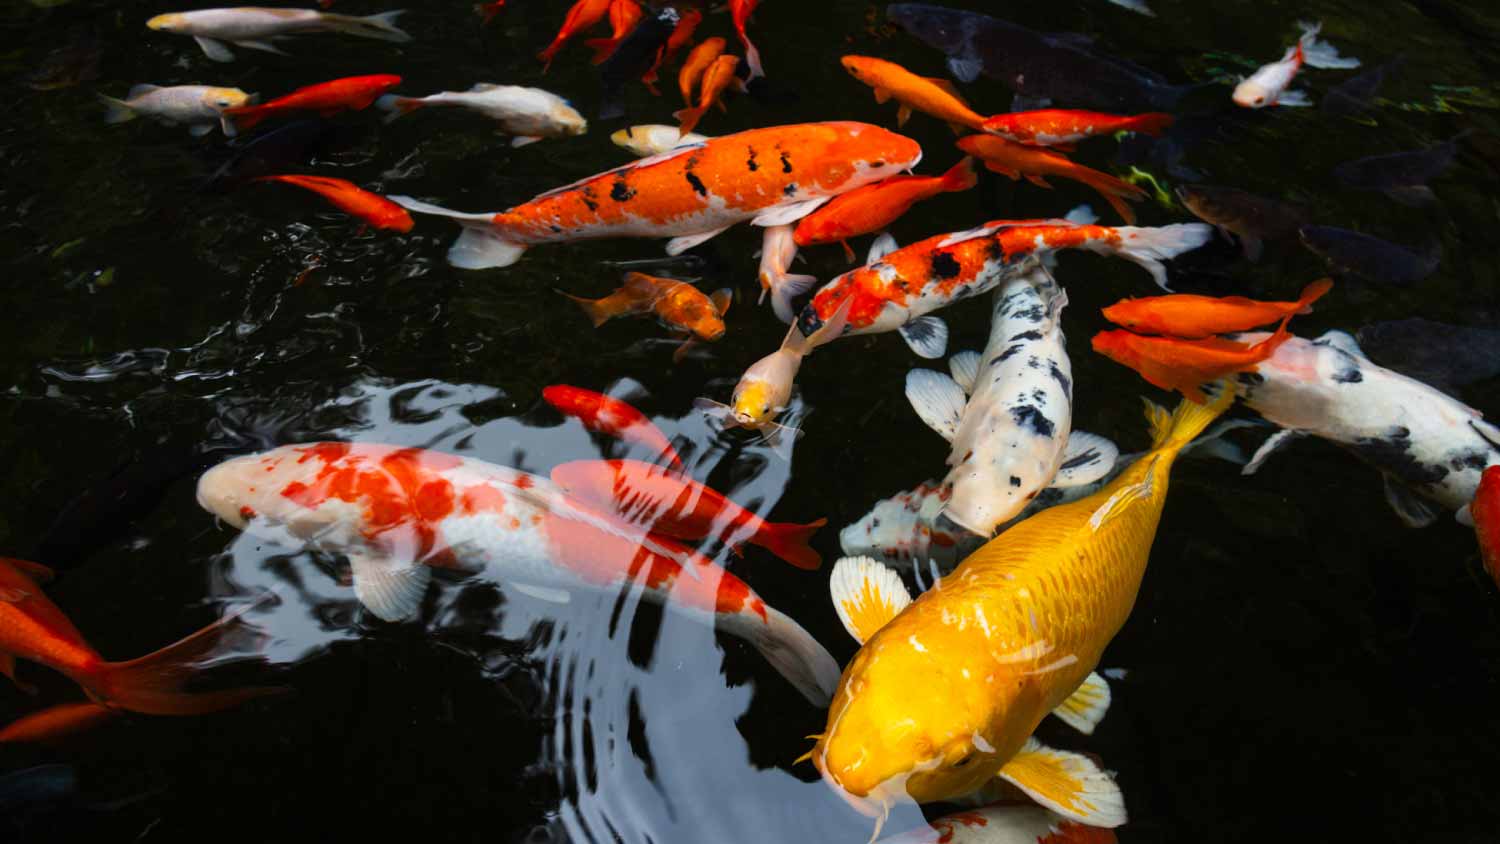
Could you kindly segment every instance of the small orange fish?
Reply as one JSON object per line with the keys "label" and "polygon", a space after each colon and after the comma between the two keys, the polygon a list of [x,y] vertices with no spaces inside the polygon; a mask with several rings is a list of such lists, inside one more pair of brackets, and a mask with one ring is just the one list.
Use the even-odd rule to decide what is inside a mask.
{"label": "small orange fish", "polygon": [[1127,223],[1134,224],[1137,217],[1124,200],[1138,201],[1147,195],[1144,190],[1108,174],[1076,163],[1059,153],[1042,148],[1018,143],[993,135],[972,135],[961,139],[956,143],[961,150],[984,161],[987,169],[1017,179],[1024,177],[1037,186],[1050,189],[1051,185],[1043,178],[1050,175],[1079,181],[1098,191]]}
{"label": "small orange fish", "polygon": [[362,220],[376,229],[392,230],[404,233],[412,229],[413,221],[406,209],[377,194],[365,190],[345,180],[330,177],[282,174],[257,177],[251,181],[274,181],[294,185],[319,194],[340,210]]}
{"label": "small orange fish", "polygon": [[898,111],[898,127],[905,125],[913,110],[920,111],[950,124],[957,133],[966,128],[979,132],[986,118],[971,109],[950,81],[942,79],[922,77],[895,63],[867,56],[850,55],[842,58],[841,62],[851,75],[873,89],[877,103],[884,103],[893,98],[901,105]]}
{"label": "small orange fish", "polygon": [[729,4],[735,29],[745,49],[747,62],[750,69],[749,80],[765,76],[758,50],[750,40],[746,32],[746,26],[755,9],[759,4],[760,0],[730,0]]}
{"label": "small orange fish", "polygon": [[726,40],[720,37],[712,37],[703,41],[690,51],[679,73],[679,87],[686,104],[692,105],[694,91],[705,72],[723,52],[726,46]]}
{"label": "small orange fish", "polygon": [[1207,398],[1201,389],[1202,385],[1232,374],[1250,369],[1271,356],[1279,346],[1291,336],[1286,327],[1291,316],[1283,317],[1276,333],[1254,346],[1219,338],[1192,340],[1138,335],[1124,330],[1103,331],[1093,337],[1092,346],[1095,351],[1138,372],[1146,381],[1161,388],[1178,391],[1195,403],[1206,404]]}
{"label": "small orange fish", "polygon": [[1469,514],[1475,526],[1484,568],[1500,587],[1500,466],[1490,466],[1483,473],[1475,496],[1469,507]]}
{"label": "small orange fish", "polygon": [[1080,110],[1046,109],[995,115],[985,120],[981,127],[983,131],[1024,144],[1062,148],[1090,137],[1124,131],[1141,133],[1156,137],[1174,122],[1173,115],[1162,113],[1149,113],[1131,116],[1125,116]]}
{"label": "small orange fish", "polygon": [[591,61],[594,65],[601,64],[609,58],[640,21],[645,14],[637,0],[611,0],[608,12],[611,24],[612,32],[610,37],[585,40],[584,45],[595,51]]}
{"label": "small orange fish", "polygon": [[659,94],[654,84],[658,81],[660,68],[670,62],[692,39],[693,35],[703,18],[701,10],[691,9],[682,10],[678,23],[669,37],[665,48],[658,56],[652,67],[640,78],[654,94]]}
{"label": "small orange fish", "polygon": [[674,118],[680,121],[679,131],[682,136],[692,132],[710,107],[717,103],[722,111],[727,111],[721,98],[724,90],[737,80],[736,73],[740,58],[730,55],[720,55],[704,74],[699,102],[697,106],[674,112]]}
{"label": "small orange fish", "polygon": [[311,110],[325,117],[342,111],[366,109],[382,94],[402,81],[399,75],[377,74],[341,78],[304,87],[262,104],[233,107],[222,112],[238,131],[248,130],[267,118]]}
{"label": "small orange fish", "polygon": [[57,741],[88,730],[119,717],[119,711],[93,702],[76,702],[48,707],[21,717],[0,728],[0,744],[11,743],[36,743]]}
{"label": "small orange fish", "polygon": [[538,53],[538,57],[544,64],[544,73],[550,69],[550,64],[569,40],[599,23],[610,9],[612,0],[577,0],[569,10],[561,27],[550,45]]}
{"label": "small orange fish", "polygon": [[799,222],[794,234],[795,243],[801,247],[841,241],[850,261],[856,256],[846,241],[858,235],[880,231],[905,214],[914,204],[942,193],[967,190],[975,186],[977,179],[972,158],[966,157],[944,174],[936,177],[908,175],[894,176],[839,196]]}
{"label": "small orange fish", "polygon": [[726,331],[721,315],[728,307],[728,296],[717,293],[712,297],[704,294],[691,284],[673,279],[653,277],[639,272],[626,273],[623,285],[608,296],[594,300],[563,294],[579,304],[596,328],[615,317],[653,313],[668,326],[691,333],[697,338],[710,342],[719,340]]}
{"label": "small orange fish", "polygon": [[1236,296],[1222,298],[1182,294],[1122,300],[1104,309],[1103,314],[1109,321],[1138,333],[1156,334],[1188,339],[1195,339],[1249,330],[1293,315],[1310,313],[1312,303],[1332,289],[1333,281],[1325,278],[1307,285],[1296,302],[1264,302]]}

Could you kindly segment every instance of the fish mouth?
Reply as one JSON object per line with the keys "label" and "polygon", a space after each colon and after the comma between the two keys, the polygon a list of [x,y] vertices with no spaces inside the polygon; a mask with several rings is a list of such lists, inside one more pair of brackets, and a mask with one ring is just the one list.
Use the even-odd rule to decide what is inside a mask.
{"label": "fish mouth", "polygon": [[145,25],[150,29],[159,31],[170,30],[172,23],[171,15],[159,15],[149,19]]}

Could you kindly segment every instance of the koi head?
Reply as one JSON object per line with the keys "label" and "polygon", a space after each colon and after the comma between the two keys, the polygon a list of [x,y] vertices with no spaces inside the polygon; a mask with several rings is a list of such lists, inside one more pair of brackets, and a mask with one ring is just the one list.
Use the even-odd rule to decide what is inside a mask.
{"label": "koi head", "polygon": [[791,389],[803,355],[784,347],[753,364],[744,374],[734,390],[731,411],[732,421],[743,427],[758,429],[770,425],[787,405],[790,399]]}
{"label": "koi head", "polygon": [[1092,347],[1095,352],[1125,366],[1136,369],[1140,360],[1140,356],[1132,341],[1136,335],[1127,330],[1110,330],[1097,333],[1092,339]]}
{"label": "koi head", "polygon": [[[855,169],[850,187],[870,183],[913,168],[921,161],[922,153],[920,145],[912,139],[878,127],[855,123],[844,125],[834,138],[834,142],[825,147],[824,154],[835,160],[853,162]],[[795,164],[797,153],[794,147],[790,158]]]}
{"label": "koi head", "polygon": [[[1150,319],[1151,314],[1149,310],[1129,299],[1125,299],[1103,309],[1102,314],[1109,322],[1134,332],[1155,333],[1155,320]],[[1105,340],[1106,345],[1119,341]]]}
{"label": "koi head", "polygon": [[1233,92],[1232,99],[1236,104],[1246,108],[1259,109],[1271,103],[1271,93],[1265,86],[1253,78],[1241,80]]}
{"label": "koi head", "polygon": [[149,29],[171,33],[183,31],[186,23],[184,14],[179,13],[170,13],[154,16],[145,23]]}
{"label": "koi head", "polygon": [[202,103],[209,108],[220,112],[233,108],[245,107],[253,102],[254,96],[236,88],[230,88],[210,87],[205,90],[202,97]]}
{"label": "koi head", "polygon": [[879,66],[885,64],[883,61],[866,56],[848,55],[841,58],[841,64],[855,79],[868,85],[877,86],[880,75],[878,70]]}
{"label": "koi head", "polygon": [[627,127],[610,134],[611,141],[616,145],[640,157],[647,157],[665,152],[678,145],[682,136],[678,127],[658,124],[646,124]]}
{"label": "koi head", "polygon": [[578,136],[586,133],[588,126],[587,120],[568,102],[563,101],[553,105],[550,111],[550,119],[563,136]]}

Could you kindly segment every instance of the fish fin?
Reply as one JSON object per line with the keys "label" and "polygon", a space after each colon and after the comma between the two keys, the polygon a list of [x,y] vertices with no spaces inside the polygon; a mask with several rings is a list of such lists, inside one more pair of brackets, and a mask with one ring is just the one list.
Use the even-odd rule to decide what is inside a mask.
{"label": "fish fin", "polygon": [[830,576],[830,594],[838,616],[845,629],[861,646],[912,602],[911,594],[894,570],[868,556],[844,557],[837,561]]}
{"label": "fish fin", "polygon": [[143,83],[134,85],[127,91],[126,100],[149,94],[155,91],[161,90],[161,86]]}
{"label": "fish fin", "polygon": [[1203,246],[1211,239],[1213,231],[1211,226],[1199,223],[1180,223],[1159,227],[1119,227],[1115,229],[1121,236],[1117,246],[1109,247],[1109,251],[1146,269],[1161,289],[1170,291],[1163,261]]}
{"label": "fish fin", "polygon": [[965,394],[972,395],[977,378],[981,357],[981,353],[970,350],[954,354],[948,359],[949,370],[955,382],[959,384]]}
{"label": "fish fin", "polygon": [[905,394],[912,407],[922,421],[951,443],[956,437],[967,401],[965,391],[954,378],[934,370],[917,368],[906,373]]}
{"label": "fish fin", "polygon": [[706,112],[706,107],[695,106],[673,112],[672,118],[679,122],[679,136],[688,134],[696,127]]}
{"label": "fish fin", "polygon": [[961,82],[970,83],[976,80],[983,69],[983,65],[978,59],[968,56],[950,56],[946,63],[953,76]]}
{"label": "fish fin", "polygon": [[619,45],[620,41],[610,37],[586,39],[581,43],[595,53],[590,59],[590,64],[599,65],[606,61]]}
{"label": "fish fin", "polygon": [[506,587],[526,596],[539,600],[560,605],[570,603],[571,595],[567,590],[547,587],[543,587],[510,581],[506,581]]}
{"label": "fish fin", "polygon": [[676,237],[669,240],[666,249],[668,255],[676,256],[705,242],[717,236],[727,230],[729,226],[724,227],[693,235]]}
{"label": "fish fin", "polygon": [[1041,805],[1065,817],[1090,826],[1112,828],[1123,825],[1127,819],[1123,795],[1112,777],[1089,758],[1080,754],[1048,748],[1031,737],[1020,752],[1002,767],[998,776],[1016,786]]}
{"label": "fish fin", "polygon": [[818,280],[815,276],[798,274],[784,276],[782,283],[772,291],[772,303],[773,311],[778,319],[784,323],[791,324],[795,318],[796,312],[792,304],[793,299],[804,294],[816,284]]}
{"label": "fish fin", "polygon": [[1437,505],[1421,497],[1404,484],[1388,474],[1382,474],[1386,499],[1398,517],[1407,527],[1416,528],[1426,527],[1437,520],[1439,513]]}
{"label": "fish fin", "polygon": [[510,146],[513,148],[519,148],[543,140],[543,138],[538,136],[530,136],[519,135],[511,137]]}
{"label": "fish fin", "polygon": [[125,101],[102,94],[97,94],[98,99],[106,108],[104,120],[105,124],[117,124],[134,120],[139,116],[138,112]]}
{"label": "fish fin", "polygon": [[867,254],[866,264],[872,264],[882,259],[887,255],[900,248],[896,240],[889,232],[881,232],[871,244]]}
{"label": "fish fin", "polygon": [[1184,399],[1170,415],[1164,409],[1148,401],[1146,412],[1152,436],[1152,451],[1160,451],[1173,448],[1180,449],[1188,445],[1232,405],[1236,397],[1236,391],[1221,382],[1214,382],[1214,396],[1208,404],[1201,404]]}
{"label": "fish fin", "polygon": [[1301,293],[1297,302],[1300,307],[1295,313],[1301,315],[1313,312],[1312,305],[1330,291],[1334,284],[1332,278],[1323,278],[1308,284]]}
{"label": "fish fin", "polygon": [[1137,115],[1124,124],[1124,128],[1132,132],[1148,135],[1154,137],[1160,137],[1163,132],[1174,124],[1175,118],[1171,114],[1159,112],[1154,112]]}
{"label": "fish fin", "polygon": [[903,127],[909,120],[912,115],[912,109],[904,103],[898,107],[897,118],[898,128]]}
{"label": "fish fin", "polygon": [[17,743],[50,742],[64,739],[119,717],[119,710],[93,702],[76,702],[47,707],[30,713],[7,724],[0,731],[0,744]]}
{"label": "fish fin", "polygon": [[431,576],[431,568],[418,563],[397,560],[366,551],[352,551],[347,554],[351,564],[355,593],[361,604],[381,620],[389,622],[403,622],[414,618],[418,612]]}
{"label": "fish fin", "polygon": [[286,56],[290,54],[268,42],[255,40],[243,40],[230,42],[237,46],[248,49],[251,49]]}
{"label": "fish fin", "polygon": [[1007,177],[1013,180],[1019,180],[1021,177],[1021,172],[1015,168],[1006,166],[992,161],[986,161],[984,164],[985,168],[991,171]]}
{"label": "fish fin", "polygon": [[1104,172],[1081,167],[1070,176],[1092,188],[1103,197],[1128,225],[1134,225],[1136,218],[1134,210],[1128,205],[1127,201],[1139,201],[1145,198],[1147,194],[1143,189]]}
{"label": "fish fin", "polygon": [[400,43],[409,42],[413,39],[409,34],[395,25],[396,20],[406,10],[394,10],[362,17],[332,14],[325,14],[324,19],[334,30],[355,36]]}
{"label": "fish fin", "polygon": [[210,60],[218,62],[230,62],[234,60],[234,54],[220,41],[202,36],[194,36],[194,40]]}
{"label": "fish fin", "polygon": [[[957,87],[952,81],[939,77],[923,77],[926,81],[935,85],[948,94],[956,99],[960,103],[967,108],[971,107],[969,102],[965,98]],[[966,126],[965,131],[969,131]]]}
{"label": "fish fin", "polygon": [[898,333],[916,355],[928,359],[940,358],[945,353],[949,335],[947,324],[939,317],[927,315],[910,320],[898,329]]}
{"label": "fish fin", "polygon": [[13,684],[21,691],[29,696],[37,693],[36,687],[24,683],[17,678],[15,657],[7,653],[0,653],[0,674],[10,679]]}
{"label": "fish fin", "polygon": [[1303,62],[1310,67],[1325,69],[1350,69],[1359,67],[1362,63],[1357,58],[1340,56],[1336,48],[1326,42],[1318,40],[1316,36],[1320,30],[1320,24],[1298,22],[1304,33],[1299,39]]}
{"label": "fish fin", "polygon": [[1107,681],[1099,673],[1091,672],[1082,683],[1064,702],[1051,712],[1069,726],[1086,735],[1091,735],[1104,718],[1112,699],[1111,689]]}
{"label": "fish fin", "polygon": [[1423,207],[1433,205],[1438,202],[1438,197],[1432,189],[1425,185],[1410,185],[1387,188],[1381,192],[1387,197],[1403,205],[1414,207]]}
{"label": "fish fin", "polygon": [[1456,511],[1454,515],[1457,522],[1466,527],[1472,528],[1475,526],[1472,512],[1470,504],[1465,504]]}
{"label": "fish fin", "polygon": [[828,523],[825,517],[806,524],[784,523],[767,523],[757,535],[755,542],[781,559],[797,568],[810,571],[818,569],[821,565],[821,557],[808,543],[815,532]]}
{"label": "fish fin", "polygon": [[1114,468],[1119,456],[1118,447],[1111,441],[1099,435],[1072,429],[1062,454],[1062,462],[1050,485],[1056,487],[1069,487],[1090,484],[1103,478]]}
{"label": "fish fin", "polygon": [[215,128],[214,124],[200,123],[189,126],[189,133],[192,137],[199,138],[211,133]]}
{"label": "fish fin", "polygon": [[733,302],[733,290],[729,288],[722,288],[709,295],[709,298],[721,317],[726,314]]}
{"label": "fish fin", "polygon": [[854,250],[849,244],[847,240],[841,240],[840,243],[845,253],[846,259],[851,264],[856,260],[856,256]]}
{"label": "fish fin", "polygon": [[55,579],[55,574],[52,569],[44,565],[29,561],[9,558],[3,558],[3,563],[15,569],[37,584],[45,584]]}
{"label": "fish fin", "polygon": [[238,128],[234,122],[229,116],[220,114],[219,123],[222,133],[228,138],[232,138],[237,137],[239,133]]}
{"label": "fish fin", "polygon": [[1025,173],[1024,176],[1027,181],[1039,187],[1050,190],[1054,187],[1047,182],[1045,178],[1040,175],[1033,173]]}
{"label": "fish fin", "polygon": [[[1101,505],[1091,515],[1088,523],[1094,532],[1098,532],[1106,522],[1122,513],[1135,501],[1149,498],[1154,489],[1155,463],[1159,456],[1149,456],[1153,464],[1148,467],[1145,475],[1141,481],[1118,489]],[[1193,404],[1189,401],[1184,400],[1184,404]]]}
{"label": "fish fin", "polygon": [[1244,468],[1248,460],[1242,449],[1224,436],[1228,431],[1243,427],[1257,427],[1258,423],[1245,420],[1222,420],[1210,430],[1183,449],[1182,455],[1197,458],[1216,458]]}
{"label": "fish fin", "polygon": [[746,58],[750,71],[747,81],[764,77],[765,75],[759,52],[757,48],[746,39],[745,44]]}
{"label": "fish fin", "polygon": [[874,97],[877,104],[883,104],[887,102],[891,99],[891,92],[885,88],[877,86],[873,88]]}
{"label": "fish fin", "polygon": [[576,303],[590,320],[594,328],[598,328],[616,315],[611,313],[597,301],[572,295],[561,290],[555,291]]}
{"label": "fish fin", "polygon": [[1310,97],[1305,91],[1297,90],[1287,90],[1278,95],[1274,104],[1278,106],[1293,107],[1311,107],[1313,103]]}
{"label": "fish fin", "polygon": [[1064,217],[1066,221],[1079,225],[1091,225],[1097,222],[1099,218],[1094,212],[1091,206],[1087,204],[1080,204],[1069,211]]}
{"label": "fish fin", "polygon": [[973,158],[966,155],[963,159],[943,174],[942,179],[943,187],[945,192],[956,192],[970,189],[976,186],[978,179]]}
{"label": "fish fin", "polygon": [[813,636],[794,620],[770,606],[764,606],[765,617],[748,609],[735,613],[718,613],[718,629],[748,642],[790,683],[812,704],[822,708],[830,702],[840,677],[839,666],[828,652]]}
{"label": "fish fin", "polygon": [[771,227],[789,224],[800,220],[833,199],[832,195],[802,200],[774,206],[762,212],[751,221],[752,225],[763,227]]}
{"label": "fish fin", "polygon": [[528,247],[508,240],[491,225],[494,213],[471,213],[459,212],[404,196],[386,196],[389,200],[409,210],[424,214],[448,217],[459,223],[463,230],[448,252],[448,260],[451,265],[465,269],[484,269],[510,266],[520,259]]}
{"label": "fish fin", "polygon": [[426,105],[420,98],[418,98],[387,94],[377,98],[374,105],[377,109],[386,113],[382,118],[383,123],[390,123]]}

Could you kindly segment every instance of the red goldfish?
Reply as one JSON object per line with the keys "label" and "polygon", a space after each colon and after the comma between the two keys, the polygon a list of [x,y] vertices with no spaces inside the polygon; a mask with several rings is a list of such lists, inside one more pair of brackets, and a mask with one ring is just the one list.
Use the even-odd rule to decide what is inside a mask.
{"label": "red goldfish", "polygon": [[702,21],[703,15],[698,9],[681,10],[680,19],[668,39],[665,49],[658,55],[654,64],[640,79],[654,94],[658,93],[655,84],[658,80],[658,73],[661,67],[669,62],[690,42],[697,27]]}
{"label": "red goldfish", "polygon": [[747,62],[750,69],[749,80],[765,76],[758,50],[750,40],[746,32],[746,25],[761,0],[730,0],[729,4],[735,29],[741,42],[745,49]]}
{"label": "red goldfish", "polygon": [[588,430],[609,435],[627,442],[637,443],[654,451],[675,470],[681,471],[683,467],[681,458],[664,433],[643,414],[628,403],[594,391],[568,385],[552,385],[543,389],[541,397],[561,413],[578,419]]}
{"label": "red goldfish", "polygon": [[644,16],[644,12],[640,4],[635,0],[611,0],[608,12],[612,30],[611,37],[585,40],[584,45],[594,50],[594,55],[591,60],[593,64],[600,64],[608,59]]}
{"label": "red goldfish", "polygon": [[1296,302],[1264,302],[1236,296],[1222,298],[1182,294],[1123,300],[1102,310],[1109,321],[1138,333],[1157,334],[1189,339],[1194,339],[1245,331],[1294,315],[1311,312],[1311,304],[1332,289],[1332,281],[1325,278],[1309,284]]}
{"label": "red goldfish", "polygon": [[1061,148],[1090,137],[1124,131],[1143,133],[1155,137],[1159,135],[1175,121],[1171,114],[1154,113],[1126,116],[1079,110],[1047,109],[996,115],[985,120],[980,128],[986,132],[1023,144]]}
{"label": "red goldfish", "polygon": [[544,74],[549,68],[554,58],[571,38],[591,28],[604,18],[611,6],[611,0],[577,0],[569,10],[561,27],[550,45],[538,53],[538,57],[544,64]]}
{"label": "red goldfish", "polygon": [[680,121],[679,133],[685,135],[693,131],[711,105],[717,103],[723,111],[725,108],[721,98],[725,89],[736,80],[735,72],[740,61],[736,56],[722,55],[717,58],[704,74],[699,102],[697,106],[675,112],[673,116]]}
{"label": "red goldfish", "polygon": [[1291,335],[1286,328],[1290,315],[1283,318],[1275,333],[1261,342],[1251,345],[1219,338],[1192,340],[1138,335],[1124,330],[1109,330],[1095,335],[1091,343],[1095,351],[1138,372],[1149,383],[1164,389],[1180,391],[1187,398],[1202,405],[1208,401],[1200,386],[1231,374],[1248,370],[1270,357]]}
{"label": "red goldfish", "polygon": [[841,241],[849,258],[854,261],[854,254],[847,242],[849,238],[882,230],[908,212],[914,204],[942,193],[967,190],[975,186],[977,179],[972,159],[966,157],[940,177],[897,175],[839,196],[799,222],[794,234],[796,244],[801,247]]}
{"label": "red goldfish", "polygon": [[381,196],[362,189],[348,181],[330,177],[282,174],[257,177],[251,181],[276,181],[300,187],[318,194],[342,211],[360,219],[376,229],[392,230],[404,233],[410,231],[414,221],[405,209]]}
{"label": "red goldfish", "polygon": [[733,545],[745,540],[760,546],[800,569],[815,570],[821,565],[820,555],[807,544],[812,534],[827,522],[823,518],[805,525],[767,522],[710,488],[676,472],[634,460],[580,460],[556,466],[550,478],[572,498],[613,513],[656,534],[691,540],[724,535]]}
{"label": "red goldfish", "polygon": [[726,46],[726,40],[720,37],[713,37],[704,40],[690,51],[679,73],[679,87],[685,102],[691,107],[694,93],[699,82],[706,71],[723,52]]}
{"label": "red goldfish", "polygon": [[368,107],[382,94],[402,81],[400,76],[384,74],[340,78],[300,88],[286,95],[262,104],[234,107],[224,111],[224,115],[231,120],[237,130],[248,130],[267,118],[310,110],[326,117],[345,110],[362,110]]}
{"label": "red goldfish", "polygon": [[1469,514],[1475,527],[1485,569],[1500,587],[1500,465],[1492,465],[1483,472],[1475,497],[1469,506]]}
{"label": "red goldfish", "polygon": [[51,571],[42,565],[0,557],[0,672],[13,678],[16,658],[43,664],[75,680],[92,699],[107,706],[155,715],[192,715],[226,709],[251,698],[271,693],[270,689],[254,688],[192,694],[181,689],[192,676],[195,662],[209,654],[219,642],[221,634],[233,619],[222,620],[152,654],[126,662],[107,662],[89,644],[58,607],[45,597],[37,582],[51,579]]}
{"label": "red goldfish", "polygon": [[1045,176],[1052,175],[1079,181],[1096,190],[1130,225],[1135,222],[1135,214],[1123,200],[1139,200],[1146,196],[1145,191],[1108,174],[1076,163],[1061,154],[1041,148],[1016,143],[994,135],[974,135],[958,140],[959,149],[984,160],[986,168],[1014,179],[1024,177],[1037,186],[1050,189],[1051,185],[1045,181]]}

